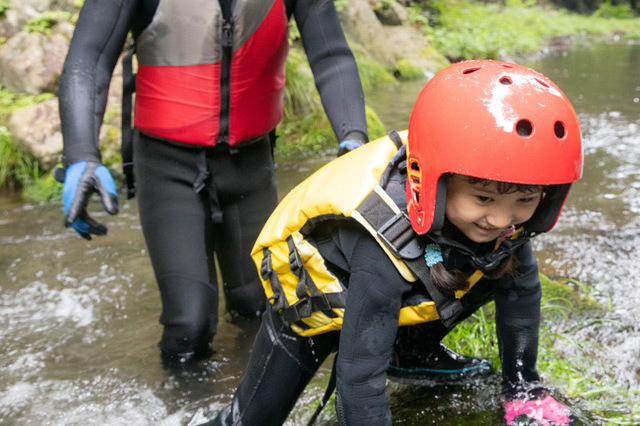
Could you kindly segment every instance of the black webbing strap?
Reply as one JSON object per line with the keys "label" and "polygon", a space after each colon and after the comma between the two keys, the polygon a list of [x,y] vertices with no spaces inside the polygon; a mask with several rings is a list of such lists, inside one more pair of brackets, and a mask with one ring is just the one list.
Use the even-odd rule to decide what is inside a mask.
{"label": "black webbing strap", "polygon": [[123,87],[121,105],[121,152],[123,164],[122,165],[127,187],[127,199],[133,198],[136,192],[133,165],[133,137],[132,114],[132,100],[135,89],[135,76],[133,72],[132,59],[135,52],[135,44],[132,38],[129,44],[127,51],[122,61],[123,75]]}
{"label": "black webbing strap", "polygon": [[396,146],[397,149],[399,149],[403,146],[403,142],[397,131],[393,130],[391,130],[387,132],[388,137],[393,141]]}
{"label": "black webbing strap", "polygon": [[338,309],[345,308],[345,292],[336,292],[332,293],[322,293],[316,296],[307,296],[294,303],[294,304],[282,310],[282,319],[288,324],[295,324],[305,330],[311,327],[299,320],[310,317],[314,313],[320,311],[331,318],[336,318],[338,315],[331,309]]}
{"label": "black webbing strap", "polygon": [[318,417],[322,410],[326,405],[331,396],[335,390],[336,386],[336,365],[338,354],[336,353],[333,363],[330,378],[324,395],[319,405],[313,415],[308,422],[308,426],[313,426]]}
{"label": "black webbing strap", "polygon": [[460,300],[445,295],[434,286],[431,280],[429,270],[426,266],[422,255],[424,247],[420,243],[407,215],[401,212],[396,214],[376,191],[372,191],[360,205],[357,209],[369,224],[376,230],[379,237],[395,256],[403,260],[406,265],[421,281],[434,302],[439,316],[444,325],[448,327],[454,322],[455,318],[462,309]]}
{"label": "black webbing strap", "polygon": [[273,306],[274,310],[280,310],[288,307],[289,305],[288,301],[285,295],[280,281],[278,276],[272,268],[271,253],[268,248],[263,248],[263,258],[261,263],[260,272],[262,279],[266,281],[268,279],[271,285],[273,293],[272,300],[274,301]]}
{"label": "black webbing strap", "polygon": [[[332,311],[332,306],[328,303],[323,303],[327,300],[325,294],[319,290],[311,277],[302,260],[291,235],[287,240],[289,251],[289,266],[292,273],[299,279],[296,288],[296,295],[299,300],[295,305],[300,305],[301,318],[310,317],[312,313],[320,310],[326,315],[331,318],[335,318],[339,315]],[[321,309],[310,310],[317,306],[322,307]]]}

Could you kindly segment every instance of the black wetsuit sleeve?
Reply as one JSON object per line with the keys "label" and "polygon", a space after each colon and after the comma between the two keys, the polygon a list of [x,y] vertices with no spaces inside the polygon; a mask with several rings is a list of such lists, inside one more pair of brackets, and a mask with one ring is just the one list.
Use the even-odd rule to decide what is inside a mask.
{"label": "black wetsuit sleeve", "polygon": [[129,30],[129,22],[135,8],[136,0],[86,0],[80,12],[60,79],[59,104],[63,141],[63,162],[65,166],[80,161],[101,161],[98,145],[98,137],[106,106],[111,75],[121,52]]}
{"label": "black wetsuit sleeve", "polygon": [[364,95],[355,60],[352,52],[347,43],[332,0],[297,0],[293,12],[301,37],[302,42],[314,76],[316,86],[320,94],[323,105],[338,141],[346,139],[347,135],[352,132],[359,132],[348,137],[355,139],[359,138],[364,142],[368,141],[368,136],[365,116]]}
{"label": "black wetsuit sleeve", "polygon": [[375,241],[364,233],[354,246],[349,263],[351,269],[345,313],[337,358],[337,408],[341,424],[354,425],[365,424],[369,426],[391,424],[391,414],[389,406],[389,397],[386,387],[386,371],[397,329],[402,297],[413,285],[404,280],[386,255]]}
{"label": "black wetsuit sleeve", "polygon": [[497,283],[495,296],[496,310],[496,323],[500,355],[502,364],[503,388],[506,392],[515,390],[528,383],[538,381],[539,377],[536,367],[540,318],[541,289],[537,263],[532,251],[531,244],[527,243],[517,252],[518,266],[518,273],[516,277],[503,277]]}

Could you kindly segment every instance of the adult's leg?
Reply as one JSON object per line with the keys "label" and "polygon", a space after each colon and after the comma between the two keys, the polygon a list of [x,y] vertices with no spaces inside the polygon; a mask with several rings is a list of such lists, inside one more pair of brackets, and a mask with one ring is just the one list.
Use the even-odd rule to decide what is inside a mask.
{"label": "adult's leg", "polygon": [[162,338],[159,344],[164,360],[170,363],[205,358],[212,354],[211,341],[216,331],[217,321],[218,293],[212,254],[210,213],[206,194],[195,192],[193,185],[197,170],[197,164],[201,150],[180,147],[136,133],[134,157],[140,220],[162,299],[162,313],[160,321],[164,326]]}
{"label": "adult's leg", "polygon": [[239,148],[237,152],[230,153],[228,149],[215,149],[209,154],[208,163],[211,176],[210,184],[214,185],[222,213],[222,224],[216,224],[214,231],[215,250],[223,280],[223,288],[226,298],[227,310],[233,314],[248,317],[258,317],[265,307],[265,296],[256,266],[250,256],[251,250],[264,224],[277,204],[277,193],[274,174],[274,165],[270,137],[266,137],[245,147]]}
{"label": "adult's leg", "polygon": [[268,309],[263,315],[261,327],[256,336],[245,375],[235,393],[231,404],[224,408],[217,417],[205,425],[224,425],[245,426],[254,425],[269,426],[282,425],[290,413],[298,398],[317,370],[327,357],[337,346],[339,335],[337,331],[309,338],[302,337],[293,333],[290,328],[283,324],[278,314],[274,314]]}

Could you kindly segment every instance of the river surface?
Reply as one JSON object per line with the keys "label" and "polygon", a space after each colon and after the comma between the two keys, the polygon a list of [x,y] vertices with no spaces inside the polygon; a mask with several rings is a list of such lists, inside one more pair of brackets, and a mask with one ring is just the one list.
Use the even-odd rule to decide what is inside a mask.
{"label": "river surface", "polygon": [[[94,216],[109,225],[109,235],[86,242],[62,226],[62,211],[58,204],[26,204],[5,196],[0,202],[0,425],[188,425],[204,420],[227,403],[241,376],[257,323],[234,323],[222,317],[219,334],[213,342],[217,351],[212,359],[186,372],[163,369],[156,344],[162,329],[158,323],[160,301],[138,220],[136,203],[121,199],[121,213],[111,218],[93,204]],[[584,178],[574,185],[562,217],[554,231],[535,240],[535,247],[542,271],[553,278],[570,277],[583,283],[597,301],[610,308],[603,320],[573,328],[569,337],[581,344],[559,343],[568,356],[587,356],[583,374],[602,377],[630,390],[637,389],[640,379],[640,282],[640,44],[605,44],[581,45],[525,63],[553,79],[574,103],[583,130],[586,158]],[[496,377],[484,384],[443,390],[391,387],[395,423],[406,425],[500,425],[500,413],[493,408]],[[381,89],[367,95],[368,103],[375,108],[389,129],[405,129],[413,102],[424,82],[412,82]],[[324,391],[329,369],[325,366],[303,395],[287,425],[304,425]],[[282,164],[276,172],[281,196],[324,163],[326,159],[296,164]],[[328,409],[317,424],[336,425],[333,414]],[[640,402],[630,397],[636,408]]]}

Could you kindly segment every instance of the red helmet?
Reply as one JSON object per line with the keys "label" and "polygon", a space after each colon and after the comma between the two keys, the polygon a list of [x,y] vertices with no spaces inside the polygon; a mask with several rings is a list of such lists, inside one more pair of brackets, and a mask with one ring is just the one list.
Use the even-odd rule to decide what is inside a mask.
{"label": "red helmet", "polygon": [[583,161],[579,123],[571,103],[555,84],[541,74],[523,66],[492,60],[475,60],[456,63],[441,71],[429,81],[420,93],[414,105],[409,121],[407,155],[407,205],[412,227],[420,234],[440,229],[444,221],[445,179],[441,179],[447,172],[491,180],[536,185],[552,185],[547,195],[525,227],[533,233],[550,231],[557,220],[572,182],[581,177]]}

